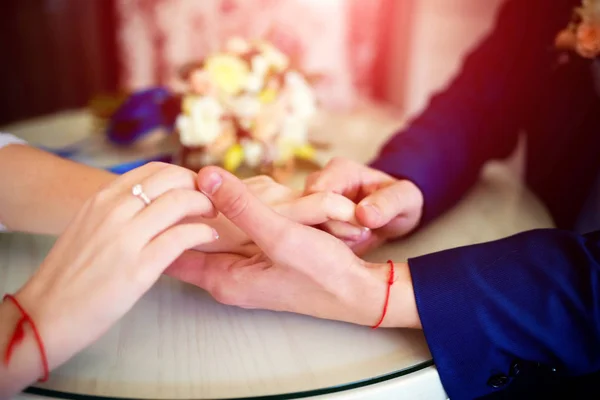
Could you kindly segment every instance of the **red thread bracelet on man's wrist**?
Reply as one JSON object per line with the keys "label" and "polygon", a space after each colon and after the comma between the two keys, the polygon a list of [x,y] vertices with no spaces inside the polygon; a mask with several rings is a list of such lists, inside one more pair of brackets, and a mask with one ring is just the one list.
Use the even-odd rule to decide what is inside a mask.
{"label": "red thread bracelet on man's wrist", "polygon": [[6,294],[2,300],[10,300],[17,308],[21,312],[21,317],[18,322],[4,354],[4,364],[8,366],[14,349],[24,338],[25,334],[24,327],[24,323],[29,323],[33,331],[40,353],[43,369],[43,376],[39,380],[39,382],[44,382],[48,380],[49,376],[49,367],[46,353],[44,345],[38,330],[34,322],[18,301],[13,295]]}
{"label": "red thread bracelet on man's wrist", "polygon": [[373,326],[372,325],[372,329],[376,329],[380,327],[381,323],[382,324],[387,313],[389,302],[391,287],[393,285],[394,281],[394,264],[392,260],[387,260],[388,264],[390,265],[390,269],[388,282],[385,301],[384,303],[383,310],[380,320]]}

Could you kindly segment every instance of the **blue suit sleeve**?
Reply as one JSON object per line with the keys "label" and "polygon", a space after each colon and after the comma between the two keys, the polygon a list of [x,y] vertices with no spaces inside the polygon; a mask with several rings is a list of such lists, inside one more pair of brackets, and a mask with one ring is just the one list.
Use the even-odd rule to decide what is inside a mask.
{"label": "blue suit sleeve", "polygon": [[454,204],[475,181],[484,162],[491,159],[506,157],[515,147],[523,121],[529,109],[526,105],[535,97],[548,74],[556,64],[557,56],[553,45],[556,34],[569,22],[573,1],[558,1],[550,7],[546,2],[536,0],[532,1],[510,0],[501,11],[494,31],[467,57],[459,74],[445,90],[433,97],[425,111],[415,118],[404,131],[396,134],[383,148],[371,166],[396,177],[413,181],[423,192],[425,201],[422,222],[427,222]]}
{"label": "blue suit sleeve", "polygon": [[452,399],[471,399],[490,394],[501,389],[502,384],[510,385],[510,365],[518,360],[546,366],[551,370],[568,377],[579,376],[600,371],[600,231],[584,236],[565,231],[547,229],[527,232],[498,241],[444,251],[409,260],[418,310],[426,338],[446,391]]}

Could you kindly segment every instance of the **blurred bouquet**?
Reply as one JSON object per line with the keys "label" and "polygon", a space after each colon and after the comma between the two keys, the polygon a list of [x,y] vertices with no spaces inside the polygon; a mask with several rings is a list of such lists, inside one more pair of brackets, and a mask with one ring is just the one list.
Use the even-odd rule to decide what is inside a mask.
{"label": "blurred bouquet", "polygon": [[290,58],[268,42],[259,40],[249,42],[238,37],[228,41],[223,50],[210,55],[200,62],[189,64],[182,69],[181,75],[187,86],[182,99],[181,112],[177,118],[175,125],[181,145],[180,164],[195,169],[205,165],[214,164],[221,165],[232,173],[244,169],[257,173],[266,173],[280,180],[292,173],[298,160],[313,160],[314,149],[309,142],[308,133],[312,118],[316,111],[316,98],[307,75],[292,65]]}
{"label": "blurred bouquet", "polygon": [[600,57],[600,0],[582,0],[582,6],[576,9],[574,13],[573,19],[567,28],[560,32],[556,39],[556,43],[559,48],[574,51],[583,57],[591,59]]}

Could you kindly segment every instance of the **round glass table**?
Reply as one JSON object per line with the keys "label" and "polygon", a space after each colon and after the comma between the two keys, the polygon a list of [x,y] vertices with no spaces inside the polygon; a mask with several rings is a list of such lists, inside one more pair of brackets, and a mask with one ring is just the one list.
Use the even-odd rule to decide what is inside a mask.
{"label": "round glass table", "polygon": [[[414,330],[375,329],[297,315],[257,310],[246,310],[219,304],[202,290],[164,276],[134,307],[122,320],[90,347],[53,372],[48,382],[31,386],[18,398],[101,399],[107,398],[192,399],[293,399],[307,398],[364,399],[414,398],[445,399],[445,394],[422,332]],[[407,239],[390,244],[367,256],[372,260],[405,260],[410,257],[452,247],[500,238],[527,229],[552,226],[552,222],[543,207],[515,178],[515,170],[504,163],[488,167],[480,181],[461,203],[437,221]],[[316,133],[319,139],[327,138],[332,147],[323,156],[325,160],[334,155],[341,155],[364,162],[371,158],[385,139],[402,123],[401,119],[377,109],[370,109],[348,114],[324,114]],[[36,269],[52,245],[54,238],[4,232],[0,237],[0,293],[16,291]],[[79,140],[90,132],[91,119],[83,110],[38,119],[2,128],[39,145],[50,146]],[[116,155],[104,150],[89,158],[91,164],[101,164],[100,158],[131,157],[127,151]],[[299,175],[293,185],[301,184],[303,177]]]}

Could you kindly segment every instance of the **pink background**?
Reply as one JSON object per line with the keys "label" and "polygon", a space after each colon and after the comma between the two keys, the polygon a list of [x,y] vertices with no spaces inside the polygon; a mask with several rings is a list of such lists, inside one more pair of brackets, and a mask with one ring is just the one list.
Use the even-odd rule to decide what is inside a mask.
{"label": "pink background", "polygon": [[157,83],[177,87],[177,69],[188,61],[200,58],[217,49],[231,36],[241,36],[246,38],[267,37],[283,50],[300,56],[304,67],[309,71],[323,74],[324,78],[318,88],[319,98],[329,106],[337,107],[350,105],[362,96],[371,97],[374,89],[374,70],[380,50],[379,41],[383,27],[381,23],[384,3],[389,0],[161,0],[116,0],[120,23],[119,40],[125,86],[134,89],[146,87]]}
{"label": "pink background", "polygon": [[119,19],[118,37],[124,87],[134,90],[161,83],[178,88],[177,70],[180,65],[214,51],[228,38],[235,35],[250,37],[267,37],[286,51],[300,54],[307,70],[325,74],[325,80],[317,87],[320,100],[328,107],[347,108],[374,99],[394,104],[407,113],[414,113],[423,107],[431,94],[444,86],[457,70],[465,53],[472,48],[491,27],[498,8],[505,0],[207,0],[116,0]]}

